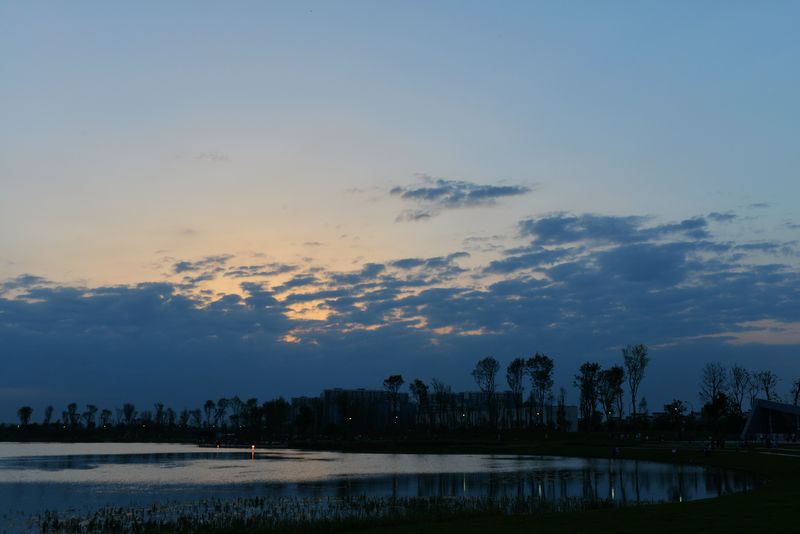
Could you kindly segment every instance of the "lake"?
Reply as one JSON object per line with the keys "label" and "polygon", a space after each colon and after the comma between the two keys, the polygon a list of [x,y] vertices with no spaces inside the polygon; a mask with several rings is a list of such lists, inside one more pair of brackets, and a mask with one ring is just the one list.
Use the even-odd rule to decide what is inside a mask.
{"label": "lake", "polygon": [[271,449],[254,450],[200,448],[194,445],[137,443],[0,443],[0,528],[13,529],[25,524],[25,518],[48,510],[84,516],[104,507],[143,507],[156,504],[256,497],[286,501],[314,502],[364,496],[379,498],[528,498],[555,503],[568,500],[607,501],[617,504],[704,499],[752,488],[756,481],[748,474],[689,465],[678,465],[619,459],[591,459],[558,457],[457,454],[370,454]]}

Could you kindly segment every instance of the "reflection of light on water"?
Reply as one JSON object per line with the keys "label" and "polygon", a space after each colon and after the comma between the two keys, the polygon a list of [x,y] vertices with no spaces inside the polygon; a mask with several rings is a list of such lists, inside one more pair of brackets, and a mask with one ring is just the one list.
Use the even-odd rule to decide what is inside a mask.
{"label": "reflection of light on water", "polygon": [[[257,462],[250,461],[255,451],[251,444],[237,449],[155,444],[18,444],[0,443],[0,519],[5,510],[23,510],[37,513],[44,507],[59,509],[74,506],[90,508],[102,504],[128,504],[136,494],[135,503],[142,505],[172,499],[202,499],[210,495],[230,497],[249,496],[255,494],[277,498],[331,498],[355,495],[411,497],[443,496],[468,499],[513,494],[534,500],[564,501],[568,499],[598,498],[598,487],[606,490],[605,498],[616,501],[616,483],[620,483],[621,503],[629,502],[631,490],[641,491],[631,477],[636,467],[640,470],[642,500],[667,500],[683,502],[683,491],[687,491],[686,502],[713,495],[718,473],[695,466],[678,467],[678,482],[673,484],[676,467],[620,460],[608,461],[556,458],[551,459],[472,455],[354,454],[283,449],[258,449]],[[726,493],[754,486],[732,474],[723,486]],[[11,483],[18,481],[28,483],[43,496],[19,495]],[[593,475],[585,481],[592,486],[586,489],[581,474],[587,465]],[[462,496],[458,496],[458,473],[462,473]],[[164,489],[171,484],[182,489]]]}

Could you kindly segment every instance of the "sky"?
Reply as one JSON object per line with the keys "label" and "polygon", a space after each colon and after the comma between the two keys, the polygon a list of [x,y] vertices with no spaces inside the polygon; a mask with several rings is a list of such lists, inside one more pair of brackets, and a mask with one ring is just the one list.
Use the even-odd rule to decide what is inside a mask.
{"label": "sky", "polygon": [[469,372],[479,358],[491,355],[504,363],[542,351],[556,360],[555,382],[577,400],[572,378],[583,361],[618,364],[622,346],[647,343],[653,360],[642,388],[652,411],[676,397],[696,405],[700,367],[708,361],[776,371],[783,395],[800,376],[800,150],[798,4],[794,2],[395,2],[242,2],[232,3],[3,2],[0,6],[0,363],[0,420],[14,420],[17,406],[31,404],[36,421],[47,404],[148,405],[160,401],[181,409],[224,396],[267,398],[317,393],[325,387],[379,387],[387,375],[443,380],[457,389],[476,389]]}

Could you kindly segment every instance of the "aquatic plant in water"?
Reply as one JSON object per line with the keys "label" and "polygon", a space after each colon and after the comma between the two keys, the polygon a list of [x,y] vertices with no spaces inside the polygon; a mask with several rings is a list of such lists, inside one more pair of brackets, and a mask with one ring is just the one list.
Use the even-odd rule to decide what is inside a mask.
{"label": "aquatic plant in water", "polygon": [[616,506],[612,501],[601,499],[590,500],[577,498],[569,498],[554,502],[534,496],[524,497],[386,497],[351,496],[315,498],[285,497],[273,498],[255,497],[228,499],[208,499],[185,502],[172,502],[141,507],[104,507],[86,515],[64,512],[46,512],[32,517],[28,526],[43,533],[77,533],[84,534],[112,532],[148,533],[153,532],[193,532],[199,530],[232,530],[255,529],[286,532],[333,531],[366,524],[378,524],[426,519],[444,519],[455,516],[499,514],[529,514],[546,511],[579,511]]}

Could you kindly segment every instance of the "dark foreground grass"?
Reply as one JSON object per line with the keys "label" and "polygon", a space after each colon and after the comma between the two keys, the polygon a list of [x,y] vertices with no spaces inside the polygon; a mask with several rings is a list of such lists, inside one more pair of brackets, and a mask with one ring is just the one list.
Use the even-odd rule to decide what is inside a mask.
{"label": "dark foreground grass", "polygon": [[[715,451],[707,457],[698,445],[678,444],[632,445],[621,449],[624,458],[672,462],[676,461],[748,471],[763,476],[766,483],[755,490],[712,499],[682,503],[646,505],[588,511],[555,513],[547,512],[526,515],[469,517],[442,521],[419,522],[360,529],[364,534],[437,532],[452,533],[572,532],[800,532],[800,448],[744,450],[732,449]],[[594,457],[608,457],[611,447],[599,444],[574,442],[531,445],[516,444],[497,448],[496,452]],[[675,456],[670,452],[674,445],[679,449]]]}

